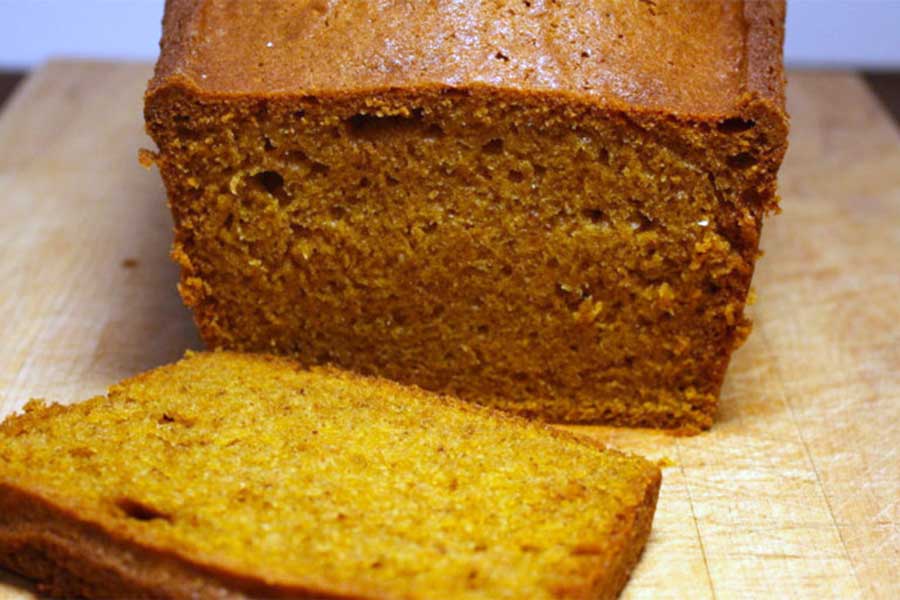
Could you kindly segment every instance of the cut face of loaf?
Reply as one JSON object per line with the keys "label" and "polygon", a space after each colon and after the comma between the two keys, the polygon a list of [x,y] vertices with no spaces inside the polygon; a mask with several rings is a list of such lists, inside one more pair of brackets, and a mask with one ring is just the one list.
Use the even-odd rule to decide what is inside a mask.
{"label": "cut face of loaf", "polygon": [[0,425],[0,565],[39,580],[42,591],[65,597],[244,598],[407,598],[488,599],[611,598],[623,587],[648,537],[660,482],[659,469],[641,458],[606,450],[568,434],[394,383],[321,368],[307,371],[287,360],[257,355],[201,353],[114,386],[107,395],[67,407],[35,404]]}
{"label": "cut face of loaf", "polygon": [[[681,85],[696,90],[697,82],[663,81],[662,98],[627,103],[609,91],[593,95],[571,83],[550,89],[509,77],[452,83],[386,78],[384,87],[341,81],[279,93],[222,91],[241,87],[230,81],[211,91],[183,72],[168,76],[164,62],[147,98],[147,125],[161,152],[156,158],[167,187],[177,229],[173,255],[183,268],[181,290],[209,346],[294,354],[312,363],[328,363],[445,392],[521,414],[568,422],[598,422],[695,430],[710,426],[729,356],[750,329],[744,312],[764,214],[776,208],[775,179],[786,136],[780,88],[780,30],[772,24],[766,59],[745,57],[761,74],[746,75],[730,97],[702,103],[675,100]],[[512,52],[512,60],[539,61]],[[599,88],[612,85],[594,73]]]}

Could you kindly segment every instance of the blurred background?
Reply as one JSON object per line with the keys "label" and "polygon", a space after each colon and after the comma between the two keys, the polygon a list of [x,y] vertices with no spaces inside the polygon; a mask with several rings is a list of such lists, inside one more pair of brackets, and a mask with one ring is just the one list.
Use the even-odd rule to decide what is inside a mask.
{"label": "blurred background", "polygon": [[[8,82],[12,75],[31,69],[52,57],[69,57],[151,61],[155,59],[164,0],[0,0],[0,71]],[[879,86],[878,94],[891,96],[900,102],[900,0],[788,0],[788,17],[785,56],[788,66],[794,68],[830,68],[866,70],[868,80]]]}

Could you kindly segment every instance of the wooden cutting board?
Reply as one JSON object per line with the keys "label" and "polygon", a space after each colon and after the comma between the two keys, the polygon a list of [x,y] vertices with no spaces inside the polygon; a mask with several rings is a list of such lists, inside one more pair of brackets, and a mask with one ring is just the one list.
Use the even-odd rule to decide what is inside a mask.
{"label": "wooden cutting board", "polygon": [[[765,226],[763,245],[766,251],[755,278],[754,334],[734,357],[723,394],[721,413],[713,431],[693,438],[677,438],[655,432],[593,427],[572,428],[622,448],[669,460],[651,541],[625,593],[625,598],[900,598],[900,302],[900,133],[858,77],[849,73],[795,73],[790,76],[791,145],[782,176],[783,213]],[[176,294],[177,269],[166,258],[172,229],[159,176],[137,166],[137,149],[150,144],[142,132],[141,95],[151,69],[144,65],[59,62],[39,70],[22,86],[0,118],[0,407],[0,417],[18,408],[32,396],[72,402],[102,392],[109,383],[180,357],[185,349],[200,347],[190,317]],[[20,579],[0,576],[0,594],[30,596]]]}

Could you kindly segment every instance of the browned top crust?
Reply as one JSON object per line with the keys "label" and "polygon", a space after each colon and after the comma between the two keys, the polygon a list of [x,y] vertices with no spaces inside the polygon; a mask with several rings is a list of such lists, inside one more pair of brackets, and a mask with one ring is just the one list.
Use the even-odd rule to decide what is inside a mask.
{"label": "browned top crust", "polygon": [[560,94],[611,108],[668,113],[688,118],[715,119],[744,113],[755,104],[784,115],[784,83],[781,55],[785,0],[468,0],[462,1],[382,0],[167,0],[160,58],[148,94],[170,85],[179,85],[208,96],[332,96],[398,89],[489,87],[523,93]]}

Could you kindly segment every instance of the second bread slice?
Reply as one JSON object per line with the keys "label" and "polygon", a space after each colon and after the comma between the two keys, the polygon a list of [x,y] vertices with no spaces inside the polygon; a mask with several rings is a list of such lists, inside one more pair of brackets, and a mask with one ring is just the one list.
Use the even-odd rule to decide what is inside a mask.
{"label": "second bread slice", "polygon": [[392,383],[323,368],[305,370],[285,359],[228,353],[196,354],[113,387],[107,395],[68,407],[35,404],[0,425],[0,564],[41,581],[44,591],[65,596],[153,595],[163,597],[282,596],[342,598],[598,598],[615,596],[626,581],[648,537],[660,482],[659,469],[642,459],[599,448],[567,434]]}

